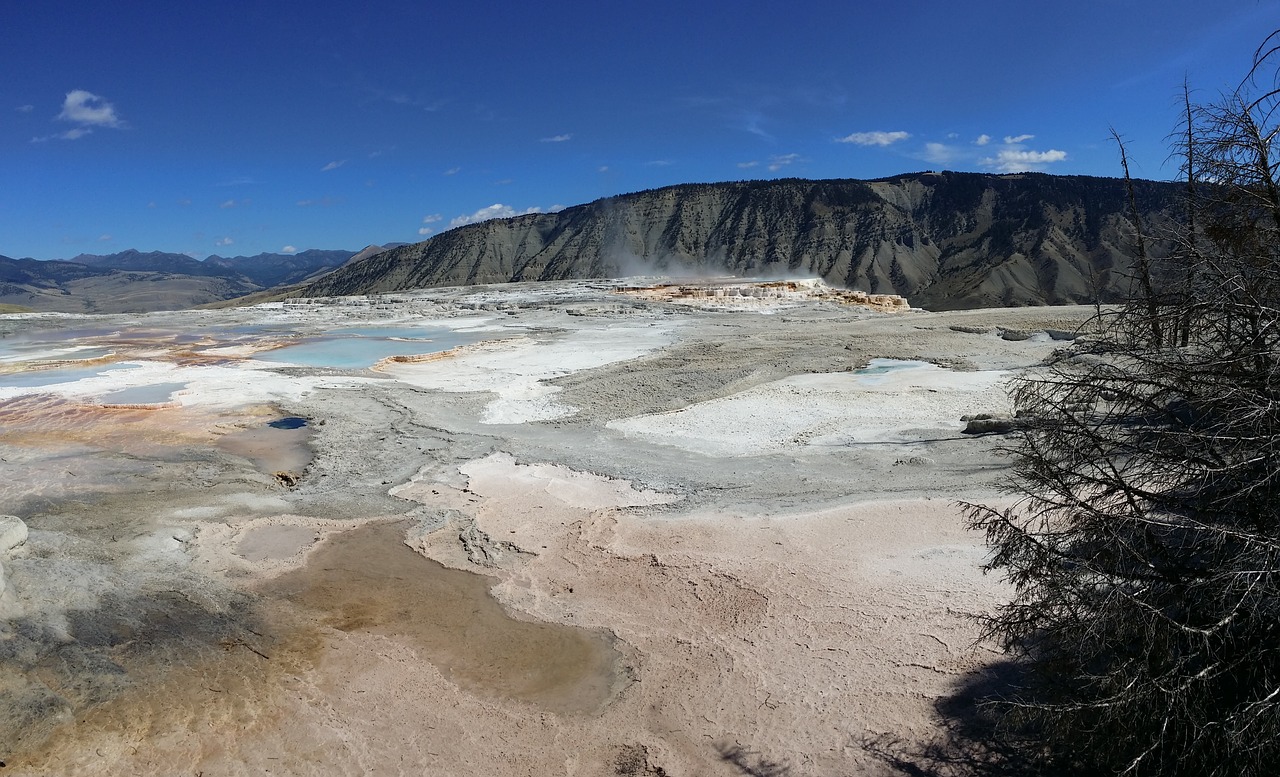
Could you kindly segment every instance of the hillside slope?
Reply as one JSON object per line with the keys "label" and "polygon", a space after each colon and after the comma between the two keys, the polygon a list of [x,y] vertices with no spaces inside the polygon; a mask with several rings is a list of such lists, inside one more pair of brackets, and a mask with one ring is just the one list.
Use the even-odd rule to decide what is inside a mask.
{"label": "hillside slope", "polygon": [[[1017,305],[1086,303],[1119,299],[1127,290],[1131,239],[1123,180],[1037,174],[998,175],[947,172],[910,174],[876,181],[799,179],[682,185],[609,198],[557,212],[490,221],[451,230],[426,241],[386,251],[341,268],[289,295],[326,296],[374,293],[435,286],[659,273],[760,276],[817,276],[837,286],[905,296],[915,305],[938,309]],[[1177,185],[1139,181],[1135,183],[1139,207],[1148,223],[1168,222],[1177,205]]]}
{"label": "hillside slope", "polygon": [[227,258],[214,256],[202,261],[183,255],[156,251],[143,253],[132,249],[108,255],[82,254],[69,261],[0,258],[0,304],[30,311],[80,313],[128,313],[187,308],[240,297],[274,286],[311,281],[352,259],[352,252],[345,250],[310,250],[294,254],[260,254],[255,256]]}
{"label": "hillside slope", "polygon": [[187,308],[214,300],[243,295],[260,288],[243,277],[227,277],[154,271],[128,270],[55,260],[14,259],[0,255],[0,304],[38,312],[95,313],[126,313]]}

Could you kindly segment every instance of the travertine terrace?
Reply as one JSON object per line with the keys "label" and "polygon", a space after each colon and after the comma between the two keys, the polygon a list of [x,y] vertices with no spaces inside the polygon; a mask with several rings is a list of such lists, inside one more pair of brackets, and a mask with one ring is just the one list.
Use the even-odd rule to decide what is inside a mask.
{"label": "travertine terrace", "polygon": [[923,744],[941,725],[934,705],[993,655],[977,644],[974,618],[1008,595],[1000,580],[980,573],[986,549],[962,524],[954,499],[994,499],[1004,464],[990,436],[963,435],[964,414],[1008,412],[1007,380],[1047,358],[1092,312],[1078,307],[924,313],[895,298],[859,297],[803,281],[690,283],[646,279],[479,287],[144,316],[8,316],[0,319],[0,514],[6,514],[0,630],[0,757],[10,774],[213,774],[735,775],[724,753],[749,751],[807,776],[891,773],[864,743],[878,737]]}
{"label": "travertine terrace", "polygon": [[696,282],[666,283],[638,286],[620,285],[614,288],[614,292],[648,300],[697,305],[705,307],[711,305],[766,305],[782,303],[831,302],[860,306],[886,312],[898,312],[908,310],[910,305],[905,298],[890,294],[871,294],[861,291],[834,288],[817,279],[762,281],[750,281],[735,278],[731,279],[708,279]]}

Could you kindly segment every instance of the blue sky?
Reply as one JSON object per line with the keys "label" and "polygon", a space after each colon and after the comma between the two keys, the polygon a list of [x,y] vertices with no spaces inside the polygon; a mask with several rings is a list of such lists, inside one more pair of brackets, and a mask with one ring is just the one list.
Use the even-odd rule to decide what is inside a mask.
{"label": "blue sky", "polygon": [[1164,139],[1177,122],[1180,85],[1186,77],[1202,100],[1234,87],[1247,71],[1254,48],[1280,23],[1278,0],[936,1],[755,3],[699,2],[564,2],[493,4],[466,2],[133,2],[4,3],[0,22],[0,255],[47,259],[137,249],[230,255],[418,241],[468,220],[579,204],[605,196],[679,183],[784,177],[870,178],[926,169],[981,171],[1032,169],[1065,174],[1118,175],[1118,158],[1107,132],[1112,125],[1129,141],[1135,176],[1172,178]]}

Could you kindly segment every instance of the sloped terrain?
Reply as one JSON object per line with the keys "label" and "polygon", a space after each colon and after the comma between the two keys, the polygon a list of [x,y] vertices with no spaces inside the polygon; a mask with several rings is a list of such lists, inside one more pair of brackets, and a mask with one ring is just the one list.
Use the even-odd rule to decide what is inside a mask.
{"label": "sloped terrain", "polygon": [[182,309],[242,296],[274,286],[311,281],[352,259],[352,252],[345,250],[311,250],[293,254],[263,254],[230,258],[212,256],[202,262],[184,254],[130,250],[108,255],[82,254],[69,261],[0,258],[0,305],[16,306],[20,310],[75,313],[122,313]]}
{"label": "sloped terrain", "polygon": [[[290,296],[352,295],[438,286],[661,273],[678,275],[817,276],[836,286],[905,296],[914,304],[937,309],[1116,301],[1128,291],[1131,242],[1123,180],[1037,174],[996,175],[946,172],[910,174],[884,180],[785,180],[683,185],[609,198],[557,212],[490,221],[451,230],[426,241],[382,252],[291,292]],[[1135,183],[1140,212],[1150,225],[1170,221],[1179,191],[1174,184],[1139,181]]]}
{"label": "sloped terrain", "polygon": [[171,272],[125,270],[63,261],[42,261],[0,257],[0,304],[38,312],[95,313],[115,313],[178,309],[246,294],[260,287],[241,276],[193,275]]}

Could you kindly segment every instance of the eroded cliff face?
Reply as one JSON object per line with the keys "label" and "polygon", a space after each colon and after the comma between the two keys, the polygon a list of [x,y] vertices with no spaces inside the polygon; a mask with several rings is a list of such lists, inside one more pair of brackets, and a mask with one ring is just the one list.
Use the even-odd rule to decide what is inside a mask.
{"label": "eroded cliff face", "polygon": [[[346,266],[297,292],[304,296],[352,295],[436,286],[650,274],[694,275],[731,273],[756,277],[817,276],[834,285],[870,292],[903,295],[914,305],[937,309],[972,307],[1106,302],[1121,299],[1128,289],[1132,239],[1123,180],[1034,174],[998,175],[944,172],[911,174],[883,180],[788,180],[682,185],[604,199],[551,214],[535,214],[465,226]],[[1168,223],[1177,206],[1177,185],[1135,181],[1138,206],[1148,224]]]}

